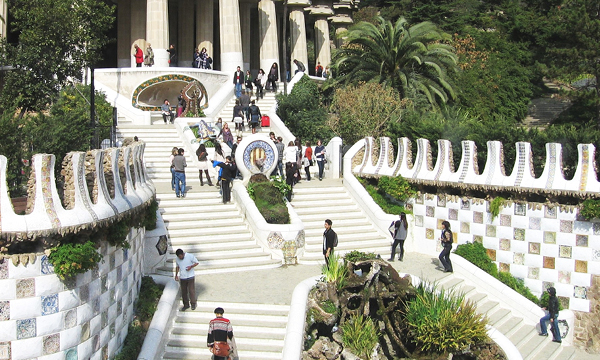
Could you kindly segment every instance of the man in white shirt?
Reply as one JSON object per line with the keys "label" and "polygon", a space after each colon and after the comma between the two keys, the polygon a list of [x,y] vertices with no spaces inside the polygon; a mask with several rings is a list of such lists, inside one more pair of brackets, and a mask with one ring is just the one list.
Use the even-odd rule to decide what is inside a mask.
{"label": "man in white shirt", "polygon": [[184,311],[190,307],[190,300],[191,302],[191,309],[195,310],[197,306],[195,288],[195,278],[194,267],[198,266],[198,261],[195,256],[189,253],[186,254],[182,249],[176,250],[176,270],[175,281],[179,280],[182,294],[183,307],[179,310]]}

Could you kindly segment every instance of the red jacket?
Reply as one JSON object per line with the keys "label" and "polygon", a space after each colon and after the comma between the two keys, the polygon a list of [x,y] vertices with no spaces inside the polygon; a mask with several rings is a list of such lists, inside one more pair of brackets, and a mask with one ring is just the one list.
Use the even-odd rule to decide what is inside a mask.
{"label": "red jacket", "polygon": [[138,47],[135,54],[136,63],[143,63],[144,54],[143,53],[142,49]]}

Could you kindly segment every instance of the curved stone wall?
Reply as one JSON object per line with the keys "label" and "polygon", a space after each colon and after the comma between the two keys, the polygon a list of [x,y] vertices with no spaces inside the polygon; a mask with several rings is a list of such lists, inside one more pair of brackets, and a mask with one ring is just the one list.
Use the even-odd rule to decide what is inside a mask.
{"label": "curved stone wall", "polygon": [[74,279],[62,281],[54,273],[52,265],[48,261],[47,256],[42,254],[37,255],[25,265],[5,259],[0,264],[0,344],[0,359],[29,359],[36,358],[40,360],[59,359],[103,359],[112,358],[116,350],[120,348],[127,333],[128,325],[132,319],[134,301],[138,293],[142,269],[144,229],[131,229],[128,239],[131,249],[117,249],[112,246],[103,246],[98,250],[105,260],[95,269],[79,275]]}

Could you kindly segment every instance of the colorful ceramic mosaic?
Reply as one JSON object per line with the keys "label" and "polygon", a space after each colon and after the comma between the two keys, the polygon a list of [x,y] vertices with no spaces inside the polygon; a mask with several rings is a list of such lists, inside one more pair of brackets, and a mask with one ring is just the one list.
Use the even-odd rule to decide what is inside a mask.
{"label": "colorful ceramic mosaic", "polygon": [[575,260],[575,272],[582,273],[587,273],[588,266],[587,265],[587,261],[579,260]]}
{"label": "colorful ceramic mosaic", "polygon": [[42,296],[41,299],[41,305],[42,315],[46,315],[53,314],[58,312],[59,306],[58,294],[54,294],[52,295],[46,296]]}
{"label": "colorful ceramic mosaic", "polygon": [[508,239],[499,239],[499,249],[505,251],[510,251],[510,244],[512,242]]}
{"label": "colorful ceramic mosaic", "polygon": [[282,249],[282,248],[284,244],[285,240],[280,232],[271,232],[268,237],[267,239],[268,245],[269,243],[269,248],[274,249]]}
{"label": "colorful ceramic mosaic", "polygon": [[76,347],[70,349],[65,352],[65,360],[78,360],[77,349]]}
{"label": "colorful ceramic mosaic", "polygon": [[571,278],[571,272],[567,271],[559,271],[558,274],[558,282],[562,284],[570,284]]}
{"label": "colorful ceramic mosaic", "polygon": [[521,216],[525,216],[526,214],[526,205],[521,203],[515,203],[514,206],[514,215]]}
{"label": "colorful ceramic mosaic", "polygon": [[31,297],[35,295],[35,279],[31,278],[27,278],[29,279],[17,279],[16,284],[16,294],[17,298],[20,298]]}
{"label": "colorful ceramic mosaic", "polygon": [[568,258],[569,260],[572,256],[572,247],[570,246],[564,245],[560,245],[559,248],[559,257],[564,258]]}
{"label": "colorful ceramic mosaic", "polygon": [[60,351],[60,333],[50,335],[46,336],[43,337],[43,354],[46,355],[52,354],[56,353]]}
{"label": "colorful ceramic mosaic", "polygon": [[414,216],[415,222],[415,226],[420,227],[424,226],[423,225],[423,216],[421,215],[416,215]]}
{"label": "colorful ceramic mosaic", "polygon": [[509,215],[505,215],[501,214],[500,217],[500,226],[511,226],[511,216]]}
{"label": "colorful ceramic mosaic", "polygon": [[426,229],[426,238],[432,240],[434,239],[434,230],[432,229]]}
{"label": "colorful ceramic mosaic", "polygon": [[17,338],[18,340],[31,338],[36,336],[36,321],[35,317],[30,319],[16,320],[17,326]]}
{"label": "colorful ceramic mosaic", "polygon": [[296,236],[296,238],[295,239],[297,248],[302,248],[304,247],[306,242],[305,237],[305,232],[304,230],[300,230]]}
{"label": "colorful ceramic mosaic", "polygon": [[77,307],[73,309],[69,310],[64,313],[64,325],[66,329],[72,328],[73,327],[77,325]]}
{"label": "colorful ceramic mosaic", "polygon": [[513,237],[514,235],[514,240],[524,241],[525,239],[525,229],[518,228],[514,228],[514,232]]}
{"label": "colorful ceramic mosaic", "polygon": [[529,229],[536,230],[541,230],[541,218],[535,217],[530,217],[529,220]]}
{"label": "colorful ceramic mosaic", "polygon": [[541,243],[531,242],[528,244],[528,248],[529,254],[539,255],[541,250]]}
{"label": "colorful ceramic mosaic", "polygon": [[[160,106],[145,106],[138,103],[139,96],[143,90],[160,83],[171,82],[185,82],[189,83],[198,80],[187,75],[175,74],[166,74],[148,80],[139,85],[134,91],[132,97],[132,106],[140,109],[144,111],[160,111]],[[208,107],[208,98],[205,94],[206,103],[202,105],[203,109]],[[200,82],[200,84],[204,90],[204,93],[207,93],[203,86]]]}
{"label": "colorful ceramic mosaic", "polygon": [[492,249],[486,249],[486,252],[489,257],[492,261],[496,261],[496,250]]}
{"label": "colorful ceramic mosaic", "polygon": [[473,213],[473,221],[474,223],[483,224],[483,212],[479,212],[475,211]]}
{"label": "colorful ceramic mosaic", "polygon": [[463,233],[470,233],[470,223],[466,222],[461,222],[460,225],[460,232]]}
{"label": "colorful ceramic mosaic", "polygon": [[437,198],[437,206],[440,207],[446,207],[446,196],[444,195],[438,195]]}
{"label": "colorful ceramic mosaic", "polygon": [[7,260],[3,258],[1,259],[0,260],[0,279],[7,279],[9,276],[8,264],[8,260]]}
{"label": "colorful ceramic mosaic", "polygon": [[10,302],[8,301],[0,301],[0,321],[3,321],[10,320]]}
{"label": "colorful ceramic mosaic", "polygon": [[582,286],[575,286],[574,289],[574,293],[573,297],[581,299],[587,299],[587,288]]}
{"label": "colorful ceramic mosaic", "polygon": [[540,269],[537,267],[529,267],[528,270],[528,278],[533,279],[539,279],[539,275]]}
{"label": "colorful ceramic mosaic", "polygon": [[560,231],[564,233],[572,233],[573,231],[573,221],[564,220],[560,220]]}
{"label": "colorful ceramic mosaic", "polygon": [[576,235],[576,246],[583,247],[588,247],[588,236],[586,235]]}
{"label": "colorful ceramic mosaic", "polygon": [[449,209],[448,212],[448,219],[451,220],[458,220],[458,210],[456,209]]}
{"label": "colorful ceramic mosaic", "polygon": [[547,269],[555,269],[555,259],[554,257],[550,257],[544,256],[543,259],[543,267]]}
{"label": "colorful ceramic mosaic", "polygon": [[510,264],[504,263],[499,263],[499,271],[502,272],[510,272]]}
{"label": "colorful ceramic mosaic", "polygon": [[513,258],[513,263],[517,265],[524,265],[524,262],[525,254],[521,253],[514,253]]}
{"label": "colorful ceramic mosaic", "polygon": [[556,244],[556,232],[544,231],[544,243],[549,244]]}
{"label": "colorful ceramic mosaic", "polygon": [[426,216],[429,217],[434,217],[435,215],[435,207],[431,206],[426,206]]}
{"label": "colorful ceramic mosaic", "polygon": [[10,360],[11,358],[11,343],[9,342],[0,342],[0,360]]}
{"label": "colorful ceramic mosaic", "polygon": [[473,238],[473,242],[480,243],[482,244],[483,242],[483,236],[479,235],[474,235]]}
{"label": "colorful ceramic mosaic", "polygon": [[461,206],[461,210],[470,210],[470,200],[468,199],[461,199],[460,206]]}
{"label": "colorful ceramic mosaic", "polygon": [[275,150],[273,146],[264,140],[256,140],[249,143],[243,151],[243,165],[253,174],[264,173],[273,167],[275,163]]}
{"label": "colorful ceramic mosaic", "polygon": [[557,210],[555,206],[553,206],[551,207],[546,205],[545,207],[544,205],[544,217],[547,218],[556,219],[557,215]]}
{"label": "colorful ceramic mosaic", "polygon": [[486,236],[491,237],[496,237],[496,226],[492,225],[486,225]]}

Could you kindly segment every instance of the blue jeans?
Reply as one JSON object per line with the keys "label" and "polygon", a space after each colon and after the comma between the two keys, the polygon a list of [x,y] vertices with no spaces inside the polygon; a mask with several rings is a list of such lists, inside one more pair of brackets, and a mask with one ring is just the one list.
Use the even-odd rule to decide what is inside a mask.
{"label": "blue jeans", "polygon": [[553,335],[554,340],[559,341],[561,341],[561,337],[560,332],[558,328],[558,314],[555,314],[554,318],[549,312],[545,315],[545,316],[540,319],[540,323],[541,333],[543,334],[547,334],[547,327],[546,322],[550,321],[551,318],[553,318],[554,322],[551,322],[551,331]]}
{"label": "blue jeans", "polygon": [[283,178],[285,178],[285,176],[283,170],[283,166],[282,159],[280,159],[279,161],[278,159],[277,165],[275,171],[279,173],[276,173]]}
{"label": "blue jeans", "polygon": [[319,171],[319,179],[321,180],[323,178],[324,166],[325,165],[323,160],[319,161],[318,159],[317,162],[317,163]]}
{"label": "blue jeans", "polygon": [[174,172],[175,180],[175,191],[177,196],[183,195],[185,193],[186,185],[186,180],[185,173],[183,172]]}
{"label": "blue jeans", "polygon": [[241,95],[242,88],[242,84],[235,84],[235,94],[238,99]]}
{"label": "blue jeans", "polygon": [[453,270],[452,264],[450,258],[450,253],[452,249],[452,245],[450,244],[448,245],[444,245],[442,251],[439,256],[439,259],[443,266],[446,272],[452,272]]}
{"label": "blue jeans", "polygon": [[175,190],[175,174],[174,169],[172,166],[170,169],[172,176],[171,182],[172,190]]}

